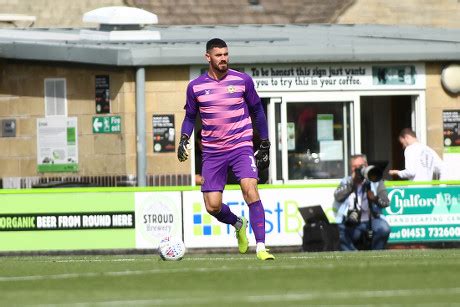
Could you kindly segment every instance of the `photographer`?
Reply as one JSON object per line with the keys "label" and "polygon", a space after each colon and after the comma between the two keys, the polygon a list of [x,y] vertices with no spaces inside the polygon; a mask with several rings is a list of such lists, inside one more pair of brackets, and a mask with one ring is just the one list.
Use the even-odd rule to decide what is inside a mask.
{"label": "photographer", "polygon": [[375,250],[384,249],[390,233],[390,226],[380,214],[382,208],[389,206],[389,199],[382,179],[383,171],[374,166],[368,166],[366,155],[361,154],[351,156],[350,160],[351,168],[351,176],[343,178],[338,187],[334,193],[336,216],[339,229],[340,241],[340,248],[344,251],[351,251],[359,249],[370,249]]}

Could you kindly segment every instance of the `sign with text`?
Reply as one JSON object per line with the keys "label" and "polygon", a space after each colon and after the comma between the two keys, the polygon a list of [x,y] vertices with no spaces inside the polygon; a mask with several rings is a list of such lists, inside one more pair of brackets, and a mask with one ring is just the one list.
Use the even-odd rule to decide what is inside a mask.
{"label": "sign with text", "polygon": [[443,134],[444,152],[449,153],[460,153],[460,110],[444,110],[443,113]]}
{"label": "sign with text", "polygon": [[430,187],[407,187],[387,188],[390,201],[390,206],[383,210],[386,219],[390,225],[391,231],[389,243],[406,242],[437,241],[447,241],[460,240],[460,186],[432,186]]}
{"label": "sign with text", "polygon": [[108,75],[99,75],[95,77],[95,91],[96,113],[98,114],[103,114],[110,113],[110,80]]}
{"label": "sign with text", "polygon": [[150,192],[98,191],[94,187],[94,191],[86,192],[67,192],[63,193],[30,191],[32,193],[0,193],[0,251],[58,250],[139,248],[144,249],[156,249],[163,236],[172,235],[182,239],[182,203],[180,191],[165,192],[161,191]]}
{"label": "sign with text", "polygon": [[134,228],[134,216],[133,212],[94,212],[92,213],[57,213],[35,214],[16,214],[0,215],[0,231],[26,231],[49,230],[101,229],[118,228]]}
{"label": "sign with text", "polygon": [[162,152],[175,152],[175,131],[174,114],[168,115],[152,115],[153,137],[153,151],[157,153]]}
{"label": "sign with text", "polygon": [[[231,247],[238,248],[233,227],[219,222],[206,211],[200,190],[184,191],[129,191],[105,188],[99,192],[95,187],[93,191],[30,191],[26,193],[22,191],[0,191],[0,251],[12,251],[141,248],[156,248],[160,239],[167,234],[182,237],[187,247],[194,248]],[[416,186],[387,188],[391,202],[389,207],[383,210],[383,214],[391,226],[390,243],[449,241],[460,241],[460,186]],[[335,221],[332,204],[335,187],[293,187],[288,186],[281,188],[265,188],[259,190],[265,211],[266,241],[268,246],[301,246],[304,222],[298,211],[299,207],[321,205],[330,222]],[[226,190],[223,195],[223,203],[227,204],[232,212],[239,216],[249,217],[249,209],[243,198],[240,190]],[[250,245],[255,246],[254,234],[251,228],[247,228]]]}
{"label": "sign with text", "polygon": [[121,133],[121,117],[119,116],[105,116],[101,117],[93,117],[92,123],[93,129],[93,133]]}
{"label": "sign with text", "polygon": [[[300,189],[263,189],[259,191],[265,210],[266,242],[268,246],[294,246],[302,244],[303,227],[304,222],[297,208],[320,204],[324,205],[323,209],[327,215],[330,221],[335,221],[332,211],[333,193],[335,188]],[[203,197],[201,191],[183,191],[183,213],[184,241],[187,247],[236,247],[237,242],[235,238],[233,227],[219,222],[207,212],[203,202]],[[249,220],[249,210],[239,190],[228,190],[223,193],[223,203],[229,206],[231,211],[238,216],[246,216]],[[255,246],[255,241],[252,229],[249,226],[248,235],[250,246]],[[305,199],[308,194],[308,200]]]}
{"label": "sign with text", "polygon": [[70,250],[135,248],[135,233],[137,227],[135,217],[134,192],[111,192],[94,190],[90,192],[82,192],[78,191],[61,193],[56,192],[32,191],[28,193],[0,193],[0,251]]}
{"label": "sign with text", "polygon": [[415,85],[416,75],[415,66],[413,65],[393,65],[391,66],[373,66],[372,69],[373,80],[373,84],[378,85]]}
{"label": "sign with text", "polygon": [[426,87],[425,80],[425,69],[423,64],[416,63],[412,64],[396,65],[382,65],[374,66],[370,64],[361,64],[348,64],[314,65],[310,64],[284,65],[257,65],[246,67],[243,70],[253,78],[256,90],[261,91],[314,91],[337,90],[365,90],[374,89],[378,90],[387,89],[423,89]]}
{"label": "sign with text", "polygon": [[182,216],[181,193],[177,191],[175,192],[149,192],[135,193],[136,228],[136,248],[157,248],[161,240],[166,236],[171,235],[182,239]]}
{"label": "sign with text", "polygon": [[17,127],[16,120],[14,119],[5,119],[1,121],[1,128],[0,135],[3,137],[15,137],[16,135],[16,125]]}
{"label": "sign with text", "polygon": [[444,151],[443,155],[444,167],[441,174],[441,179],[446,180],[456,180],[460,179],[460,110],[443,110],[443,151]]}
{"label": "sign with text", "polygon": [[48,118],[41,118],[37,119],[37,164],[38,172],[74,172],[78,171],[78,146],[77,117],[50,117]]}

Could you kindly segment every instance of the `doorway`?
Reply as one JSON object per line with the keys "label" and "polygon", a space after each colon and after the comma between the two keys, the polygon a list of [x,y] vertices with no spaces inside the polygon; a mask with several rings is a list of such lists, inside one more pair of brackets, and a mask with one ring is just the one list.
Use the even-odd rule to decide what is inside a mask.
{"label": "doorway", "polygon": [[388,175],[388,169],[404,169],[404,158],[403,149],[398,140],[399,133],[403,128],[412,127],[412,102],[414,97],[409,95],[404,96],[361,96],[361,145],[362,153],[366,154],[370,163],[378,161],[388,161],[388,166],[385,173],[385,179],[391,179]]}

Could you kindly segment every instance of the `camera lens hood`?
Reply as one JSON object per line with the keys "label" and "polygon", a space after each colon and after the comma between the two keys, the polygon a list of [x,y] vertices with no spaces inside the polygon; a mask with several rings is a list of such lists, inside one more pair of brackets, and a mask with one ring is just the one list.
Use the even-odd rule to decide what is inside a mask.
{"label": "camera lens hood", "polygon": [[368,180],[372,182],[376,182],[380,181],[383,177],[383,171],[379,168],[378,167],[373,165],[370,165],[362,169],[362,175]]}

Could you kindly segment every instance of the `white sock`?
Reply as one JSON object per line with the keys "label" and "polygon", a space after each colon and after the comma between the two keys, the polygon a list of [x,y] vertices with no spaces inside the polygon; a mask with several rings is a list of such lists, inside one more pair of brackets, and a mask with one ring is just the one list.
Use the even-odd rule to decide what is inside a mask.
{"label": "white sock", "polygon": [[258,242],[256,245],[256,252],[259,253],[257,252],[262,251],[266,250],[265,245],[263,242]]}

